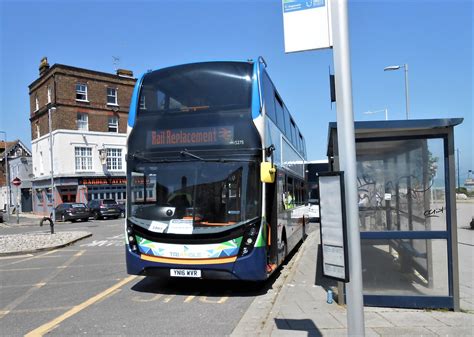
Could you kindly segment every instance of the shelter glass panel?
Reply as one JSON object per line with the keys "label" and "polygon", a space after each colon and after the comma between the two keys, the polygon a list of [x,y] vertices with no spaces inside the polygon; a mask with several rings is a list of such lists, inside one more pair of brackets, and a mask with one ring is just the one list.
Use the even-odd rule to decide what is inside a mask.
{"label": "shelter glass panel", "polygon": [[390,240],[362,240],[361,244],[363,275],[363,288],[364,295],[420,296],[449,296],[448,260],[447,255],[448,248],[446,239],[392,239]]}
{"label": "shelter glass panel", "polygon": [[446,231],[446,178],[447,174],[444,164],[444,142],[442,138],[425,139],[413,139],[366,142],[358,141],[357,146],[357,168],[360,226],[360,231]]}

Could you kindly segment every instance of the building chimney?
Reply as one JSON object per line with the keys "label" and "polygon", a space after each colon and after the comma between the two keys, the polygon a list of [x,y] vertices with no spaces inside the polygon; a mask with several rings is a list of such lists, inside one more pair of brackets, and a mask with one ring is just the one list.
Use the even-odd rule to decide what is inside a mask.
{"label": "building chimney", "polygon": [[117,69],[116,73],[117,73],[118,76],[125,77],[133,78],[133,72],[131,70],[121,69]]}
{"label": "building chimney", "polygon": [[48,62],[47,57],[43,57],[41,60],[39,68],[39,75],[42,76],[45,72],[49,70],[50,67]]}

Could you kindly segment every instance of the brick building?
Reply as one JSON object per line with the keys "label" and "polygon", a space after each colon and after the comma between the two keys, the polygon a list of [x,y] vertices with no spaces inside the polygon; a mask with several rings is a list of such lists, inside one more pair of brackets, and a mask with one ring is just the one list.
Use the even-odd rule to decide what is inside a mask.
{"label": "brick building", "polygon": [[[33,184],[33,208],[35,213],[48,214],[52,205],[51,184],[51,150],[53,154],[54,197],[55,205],[65,202],[86,202],[91,199],[112,198],[118,200],[125,200],[125,160],[127,121],[131,97],[136,80],[131,71],[119,69],[116,74],[112,74],[58,64],[50,67],[45,57],[39,66],[39,77],[29,85],[30,105],[30,115],[34,179]],[[51,118],[51,130],[52,146],[50,149],[50,137],[49,114]]]}

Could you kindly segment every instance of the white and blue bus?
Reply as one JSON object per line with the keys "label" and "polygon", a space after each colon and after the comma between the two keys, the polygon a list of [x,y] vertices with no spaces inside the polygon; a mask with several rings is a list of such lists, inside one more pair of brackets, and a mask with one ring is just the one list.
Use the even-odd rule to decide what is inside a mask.
{"label": "white and blue bus", "polygon": [[264,280],[281,264],[285,257],[304,237],[306,186],[304,177],[305,143],[303,136],[268,76],[264,60],[260,57],[257,61],[233,62],[207,62],[181,65],[148,72],[138,80],[133,94],[128,123],[126,247],[127,270],[129,274],[168,277],[193,277],[211,279]]}

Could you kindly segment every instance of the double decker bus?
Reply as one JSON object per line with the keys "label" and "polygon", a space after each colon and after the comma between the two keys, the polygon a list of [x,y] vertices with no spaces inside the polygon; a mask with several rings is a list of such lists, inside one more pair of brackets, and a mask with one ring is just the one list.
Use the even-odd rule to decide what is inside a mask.
{"label": "double decker bus", "polygon": [[126,249],[126,264],[128,274],[168,277],[190,277],[216,279],[264,280],[280,265],[287,255],[304,237],[306,187],[304,178],[305,142],[302,135],[267,73],[265,61],[260,57],[257,61],[233,62],[207,62],[181,65],[148,72],[137,81],[132,98],[128,123]]}

